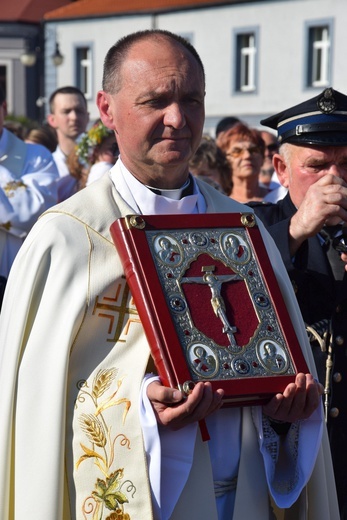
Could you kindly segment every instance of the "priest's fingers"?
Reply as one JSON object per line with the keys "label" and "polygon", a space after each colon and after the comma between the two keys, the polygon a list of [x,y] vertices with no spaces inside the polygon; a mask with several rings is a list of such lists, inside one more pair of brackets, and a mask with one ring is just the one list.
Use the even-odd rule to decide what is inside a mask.
{"label": "priest's fingers", "polygon": [[158,382],[152,382],[147,389],[147,395],[150,400],[159,424],[175,429],[179,429],[192,423],[202,420],[220,407],[222,403],[223,392],[220,389],[213,393],[210,383],[198,383],[193,389],[191,393],[186,397],[175,389],[164,387]]}
{"label": "priest's fingers", "polygon": [[306,374],[306,389],[305,398],[304,402],[299,402],[299,405],[296,409],[296,402],[293,403],[291,412],[294,416],[297,415],[298,419],[308,419],[321,403],[321,398],[324,392],[324,388],[322,384],[315,380],[311,374]]}
{"label": "priest's fingers", "polygon": [[298,374],[294,383],[288,385],[282,394],[278,394],[272,398],[270,402],[262,408],[264,413],[272,419],[287,422],[294,422],[298,420],[305,419],[311,415],[321,402],[321,396],[323,391],[320,383],[316,382],[311,374]]}
{"label": "priest's fingers", "polygon": [[178,403],[184,399],[184,394],[177,389],[164,386],[158,381],[154,381],[148,385],[147,390],[147,395],[149,399],[152,403],[155,402],[162,403],[168,405],[170,405]]}

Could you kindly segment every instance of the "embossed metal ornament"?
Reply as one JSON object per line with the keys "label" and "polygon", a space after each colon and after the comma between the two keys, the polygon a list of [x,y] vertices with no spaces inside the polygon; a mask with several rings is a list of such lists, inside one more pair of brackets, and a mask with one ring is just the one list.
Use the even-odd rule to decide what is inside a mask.
{"label": "embossed metal ornament", "polygon": [[144,220],[141,216],[137,215],[130,215],[128,219],[128,227],[133,227],[139,229],[144,229],[146,224]]}
{"label": "embossed metal ornament", "polygon": [[[191,370],[192,381],[228,380],[234,378],[259,377],[285,373],[294,374],[294,368],[287,352],[281,329],[278,324],[275,310],[272,304],[249,238],[247,228],[252,228],[255,224],[254,214],[240,214],[240,225],[228,230],[220,229],[178,230],[148,230],[146,234],[158,275],[165,294],[187,363]],[[238,323],[236,308],[242,302],[246,316]],[[236,295],[236,302],[231,302]]]}
{"label": "embossed metal ornament", "polygon": [[320,111],[327,114],[331,113],[335,111],[337,107],[332,88],[329,88],[324,91],[322,96],[318,99],[317,104],[318,107]]}

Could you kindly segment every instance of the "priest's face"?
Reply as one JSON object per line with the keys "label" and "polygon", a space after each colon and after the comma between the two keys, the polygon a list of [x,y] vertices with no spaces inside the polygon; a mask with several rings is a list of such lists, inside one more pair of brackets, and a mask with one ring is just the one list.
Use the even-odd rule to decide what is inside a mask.
{"label": "priest's face", "polygon": [[203,73],[197,61],[180,43],[160,37],[141,41],[133,44],[121,68],[121,86],[117,93],[113,94],[102,92],[98,94],[98,105],[103,122],[115,131],[121,159],[130,172],[143,183],[154,187],[171,189],[179,187],[184,183],[188,175],[188,163],[200,142],[204,120],[204,82]]}

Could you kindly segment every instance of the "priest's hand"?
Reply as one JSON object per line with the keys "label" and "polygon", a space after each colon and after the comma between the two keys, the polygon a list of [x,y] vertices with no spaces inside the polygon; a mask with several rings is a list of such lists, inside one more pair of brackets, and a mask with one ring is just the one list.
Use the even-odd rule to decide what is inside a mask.
{"label": "priest's hand", "polygon": [[276,394],[267,404],[263,406],[263,412],[271,419],[275,421],[280,421],[292,423],[298,420],[307,419],[314,412],[321,402],[321,397],[324,391],[323,386],[313,378],[311,374],[298,373],[294,383],[290,383],[285,389],[283,393]]}
{"label": "priest's hand", "polygon": [[222,404],[223,390],[219,390],[213,391],[210,383],[205,383],[201,382],[197,383],[190,394],[186,397],[183,393],[176,389],[163,386],[158,380],[148,384],[147,395],[150,400],[159,424],[177,430],[190,424],[201,420],[220,408]]}

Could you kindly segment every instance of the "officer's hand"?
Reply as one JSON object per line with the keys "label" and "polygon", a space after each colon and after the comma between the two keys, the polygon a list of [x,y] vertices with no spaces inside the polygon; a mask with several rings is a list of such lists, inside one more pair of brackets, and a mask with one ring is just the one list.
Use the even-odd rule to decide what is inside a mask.
{"label": "officer's hand", "polygon": [[163,386],[159,381],[155,381],[148,385],[147,391],[147,395],[152,405],[159,424],[177,430],[194,422],[200,421],[221,407],[224,390],[213,391],[210,383],[204,383],[200,382],[196,384],[191,394],[186,397],[178,390]]}
{"label": "officer's hand", "polygon": [[303,419],[307,419],[314,412],[321,402],[321,396],[324,391],[323,386],[315,380],[311,374],[306,374],[300,373],[296,375],[295,383],[290,383],[285,389],[283,393],[276,394],[269,403],[263,406],[263,412],[272,419],[287,422],[294,422]]}
{"label": "officer's hand", "polygon": [[335,225],[342,221],[347,221],[347,187],[345,182],[340,178],[331,174],[325,174],[309,187],[297,211],[291,220],[289,231],[291,239],[291,254],[295,254],[300,245],[309,237],[316,235],[322,228],[324,224],[331,225]]}

